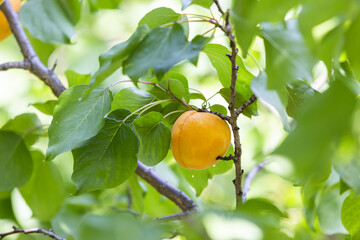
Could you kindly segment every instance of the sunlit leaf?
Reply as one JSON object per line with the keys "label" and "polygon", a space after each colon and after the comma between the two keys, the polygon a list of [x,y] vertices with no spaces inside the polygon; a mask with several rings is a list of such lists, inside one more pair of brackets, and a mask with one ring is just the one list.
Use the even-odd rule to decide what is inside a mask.
{"label": "sunlit leaf", "polygon": [[360,195],[356,195],[353,193],[346,198],[342,206],[341,212],[341,216],[342,222],[347,230],[348,230],[353,240],[354,239],[360,239],[360,220],[358,217],[360,213]]}
{"label": "sunlit leaf", "polygon": [[182,10],[183,10],[189,6],[189,5],[194,4],[201,6],[205,8],[210,8],[213,3],[213,0],[181,0],[182,4]]}
{"label": "sunlit leaf", "polygon": [[71,70],[67,70],[65,73],[65,75],[69,84],[69,88],[70,87],[77,85],[83,85],[81,84],[88,85],[91,79],[91,75],[89,74],[80,74],[76,72]]}
{"label": "sunlit leaf", "polygon": [[128,87],[130,88],[125,88],[123,89],[114,96],[114,99],[111,106],[111,111],[113,111],[117,109],[127,109],[133,112],[134,111],[153,101],[156,99],[152,95],[145,91],[135,87]]}
{"label": "sunlit leaf", "polygon": [[55,107],[57,103],[57,100],[49,100],[49,101],[42,103],[33,103],[32,106],[33,106],[41,112],[48,115],[53,115],[53,112]]}
{"label": "sunlit leaf", "polygon": [[101,128],[104,121],[103,117],[108,113],[110,109],[111,95],[107,89],[102,89],[98,88],[93,90],[88,97],[83,98],[83,94],[90,88],[84,85],[78,85],[68,89],[62,93],[58,100],[58,103],[54,110],[54,116],[51,124],[49,128],[49,146],[47,150],[47,160],[50,160],[59,154],[73,149],[79,146],[81,143],[95,135]]}

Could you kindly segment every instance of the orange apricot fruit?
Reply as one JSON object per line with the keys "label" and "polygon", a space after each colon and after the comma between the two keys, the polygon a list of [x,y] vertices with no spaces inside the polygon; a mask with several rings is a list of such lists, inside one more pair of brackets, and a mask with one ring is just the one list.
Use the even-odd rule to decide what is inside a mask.
{"label": "orange apricot fruit", "polygon": [[[0,10],[0,41],[4,40],[6,38],[10,35],[11,35],[11,30],[6,18],[4,14]],[[10,0],[11,5],[16,12],[17,12],[20,10],[21,6],[21,0]]]}
{"label": "orange apricot fruit", "polygon": [[174,158],[182,167],[189,169],[194,169],[198,170],[207,168],[215,164],[219,161],[216,157],[222,156],[226,153],[230,145],[231,139],[231,133],[229,127],[226,122],[219,117],[211,113],[199,112],[192,110],[182,114],[175,122],[171,132],[171,147]]}

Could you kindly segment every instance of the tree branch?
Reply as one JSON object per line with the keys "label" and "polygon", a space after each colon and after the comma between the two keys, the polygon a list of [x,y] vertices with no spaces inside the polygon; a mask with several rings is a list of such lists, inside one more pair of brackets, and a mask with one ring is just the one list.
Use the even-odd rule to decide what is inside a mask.
{"label": "tree branch", "polygon": [[253,94],[249,99],[248,101],[247,101],[241,106],[237,109],[236,110],[236,114],[239,115],[250,105],[256,101],[257,97]]}
{"label": "tree branch", "polygon": [[65,88],[55,74],[42,63],[32,47],[20,23],[18,15],[12,8],[10,2],[6,0],[0,5],[0,9],[4,14],[8,21],[13,34],[20,48],[21,52],[24,57],[25,61],[29,64],[27,69],[35,75],[51,88],[54,94],[58,97],[65,89]]}
{"label": "tree branch", "polygon": [[[65,90],[65,88],[52,70],[43,65],[39,58],[33,49],[20,23],[17,13],[12,8],[8,0],[6,0],[0,5],[0,9],[5,14],[15,38],[25,59],[24,62],[14,63],[7,63],[0,65],[3,69],[0,70],[6,70],[11,68],[15,68],[15,64],[24,69],[26,64],[27,69],[47,84],[52,90],[55,95],[58,96]],[[184,193],[165,182],[159,177],[149,168],[144,165],[139,161],[136,173],[157,190],[161,194],[168,198],[172,201],[184,211],[194,210],[198,209],[197,205]]]}
{"label": "tree branch", "polygon": [[14,226],[13,227],[13,231],[5,233],[0,234],[0,239],[4,239],[5,237],[13,234],[22,233],[26,234],[39,233],[47,236],[53,239],[58,240],[67,240],[64,238],[60,237],[55,234],[54,233],[51,229],[48,231],[41,228],[21,229]]}
{"label": "tree branch", "polygon": [[150,169],[152,168],[147,167],[139,161],[138,160],[138,165],[136,171],[136,173],[152,186],[161,194],[167,197],[183,210],[184,212],[187,211],[197,210],[198,206],[186,195],[183,192],[176,188],[170,185],[159,177],[155,172]]}
{"label": "tree branch", "polygon": [[227,54],[231,62],[231,76],[230,95],[228,108],[230,112],[230,116],[229,123],[232,129],[234,140],[234,147],[235,151],[232,157],[235,167],[235,178],[233,182],[235,186],[236,200],[236,207],[239,207],[242,202],[242,178],[243,172],[241,164],[241,158],[242,152],[240,140],[239,128],[237,124],[237,120],[239,115],[236,109],[235,110],[236,86],[239,66],[236,63],[236,59],[238,51],[236,44],[235,37],[232,33],[232,27],[229,20],[229,11],[224,12],[221,7],[217,0],[213,0],[217,7],[219,11],[225,19],[225,26],[223,26],[217,22],[215,23],[225,34],[228,38],[230,42],[231,54]]}
{"label": "tree branch", "polygon": [[11,62],[0,64],[0,71],[6,71],[6,70],[15,68],[29,70],[31,68],[31,64],[30,61],[26,60],[19,62]]}
{"label": "tree branch", "polygon": [[212,111],[206,109],[198,108],[200,109],[195,110],[199,112],[204,112],[211,113],[218,116],[219,117],[224,120],[229,121],[230,117],[226,115],[222,114],[218,112]]}
{"label": "tree branch", "polygon": [[249,190],[250,190],[250,186],[252,181],[258,172],[264,168],[270,161],[269,159],[256,165],[247,175],[244,181],[243,193],[242,198],[243,204],[246,200],[246,195]]}
{"label": "tree branch", "polygon": [[166,216],[157,218],[157,220],[164,221],[168,221],[181,220],[194,213],[193,211],[186,211],[184,212],[183,212],[176,214]]}

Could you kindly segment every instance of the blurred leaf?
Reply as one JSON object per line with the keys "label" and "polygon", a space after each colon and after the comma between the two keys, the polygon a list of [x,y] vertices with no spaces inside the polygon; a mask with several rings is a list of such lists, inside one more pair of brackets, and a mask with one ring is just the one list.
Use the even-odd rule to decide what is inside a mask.
{"label": "blurred leaf", "polygon": [[151,30],[157,27],[159,27],[167,23],[171,23],[179,21],[181,17],[181,15],[173,11],[172,9],[164,7],[160,7],[160,8],[153,9],[153,10],[149,12],[139,21],[138,26],[139,27],[146,24],[149,28]]}
{"label": "blurred leaf", "polygon": [[360,215],[360,195],[356,195],[353,193],[347,197],[344,202],[342,206],[341,212],[341,216],[342,222],[347,230],[348,230],[352,238],[350,238],[356,240],[360,239],[360,220],[358,216]]}
{"label": "blurred leaf", "polygon": [[160,227],[160,224],[154,221],[152,223],[148,222],[142,222],[138,220],[129,214],[119,213],[109,213],[111,214],[97,215],[89,214],[84,217],[79,225],[79,234],[77,239],[82,240],[114,239],[120,239],[118,238],[129,240],[140,240],[138,239],[156,240],[161,239],[162,235],[162,227]]}
{"label": "blurred leaf", "polygon": [[80,74],[72,70],[67,70],[65,73],[66,78],[69,84],[69,88],[73,86],[80,85],[85,85],[89,84],[89,83],[91,79],[91,75],[89,74]]}
{"label": "blurred leaf", "polygon": [[56,48],[55,44],[45,43],[34,37],[28,32],[30,31],[25,30],[27,36],[30,42],[36,53],[40,59],[42,63],[46,66],[48,66],[48,62],[49,58]]}
{"label": "blurred leaf", "polygon": [[176,64],[186,59],[192,62],[196,62],[199,53],[209,39],[201,36],[197,36],[190,42],[188,42],[185,35],[182,27],[176,22],[172,27],[166,28],[156,28],[152,30],[131,54],[129,58],[124,62],[123,67],[124,67],[123,72],[127,75],[136,83],[140,77],[144,76],[152,68],[159,79]]}
{"label": "blurred leaf", "polygon": [[[243,113],[246,116],[250,118],[253,116],[258,116],[257,108],[257,104],[255,103],[253,103],[246,108]],[[248,99],[245,99],[240,93],[236,92],[235,101],[235,108],[238,108],[242,106]],[[219,92],[224,99],[228,102],[229,102],[230,98],[230,88],[221,88]]]}
{"label": "blurred leaf", "polygon": [[237,41],[241,48],[243,53],[243,57],[245,58],[253,39],[258,32],[257,25],[261,22],[278,22],[283,20],[288,10],[295,6],[298,2],[298,0],[263,0],[259,1],[245,0],[238,0],[233,2],[232,11],[231,15],[233,19],[234,24],[234,28]]}
{"label": "blurred leaf", "polygon": [[[227,56],[225,55],[231,53],[227,48],[219,44],[208,44],[203,51],[208,57],[211,63],[218,73],[219,79],[221,83],[224,88],[229,88],[231,84],[231,73],[232,71],[231,62]],[[240,57],[238,55],[236,59],[236,64],[239,66],[238,75],[236,86],[236,91],[242,95],[243,97],[248,99],[252,94],[250,87],[250,83],[254,76],[246,69]]]}
{"label": "blurred leaf", "polygon": [[49,128],[49,145],[47,151],[47,155],[46,159],[50,160],[59,154],[73,149],[80,146],[83,142],[96,134],[100,130],[103,125],[104,120],[103,118],[109,111],[112,97],[108,89],[103,89],[97,88],[93,90],[87,98],[83,99],[84,92],[88,91],[89,86],[82,85],[78,85],[68,89],[62,93],[54,110],[54,116],[51,124]]}
{"label": "blurred leaf", "polygon": [[52,116],[53,114],[54,109],[57,103],[57,100],[49,100],[49,101],[42,103],[33,103],[32,106],[33,106],[41,112],[45,114],[50,115]]}
{"label": "blurred leaf", "polygon": [[281,98],[276,90],[273,90],[267,89],[267,76],[265,72],[261,72],[258,76],[254,78],[251,84],[251,88],[255,95],[262,100],[274,107],[279,114],[285,130],[290,132],[291,130],[290,124],[286,113],[285,107],[281,100]]}
{"label": "blurred leaf", "polygon": [[145,164],[149,166],[153,166],[157,164],[165,158],[169,150],[170,146],[170,142],[171,134],[169,128],[167,127],[161,122],[163,118],[162,114],[157,112],[151,112],[147,114],[135,120],[134,120],[133,124],[138,137],[140,141],[140,147],[138,155],[139,160]]}
{"label": "blurred leaf", "polygon": [[25,3],[22,7],[20,11],[20,18],[23,25],[31,34],[33,36],[43,42],[50,43],[70,43],[70,39],[75,33],[74,23],[66,9],[62,4],[61,1],[53,0],[33,0]]}
{"label": "blurred leaf", "polygon": [[302,115],[299,117],[298,124],[294,131],[289,135],[275,152],[275,154],[279,154],[289,158],[294,167],[296,176],[302,183],[320,183],[324,181],[329,177],[331,170],[331,156],[334,154],[335,148],[339,143],[341,137],[349,131],[351,115],[354,109],[356,95],[343,82],[338,80],[333,83],[327,91],[320,95],[316,96],[307,104]]}
{"label": "blurred leaf", "polygon": [[105,124],[98,134],[87,141],[79,148],[73,149],[74,163],[74,170],[72,178],[77,188],[77,194],[83,193],[96,190],[115,187],[125,181],[135,171],[137,164],[138,140],[134,132],[124,121],[126,117],[131,113],[127,110],[119,109],[109,115],[105,120]]}
{"label": "blurred leaf", "polygon": [[28,147],[32,146],[43,133],[42,130],[42,124],[36,114],[30,113],[24,113],[22,114],[17,116],[13,119],[7,122],[1,129],[2,130],[12,131],[20,135],[23,139]]}
{"label": "blurred leaf", "polygon": [[182,4],[182,10],[183,10],[189,6],[190,5],[195,4],[201,6],[205,8],[210,8],[212,6],[213,2],[213,0],[181,0]]}
{"label": "blurred leaf", "polygon": [[217,104],[213,104],[215,105],[210,106],[210,110],[213,111],[226,115],[227,115],[227,108],[222,105]]}
{"label": "blurred leaf", "polygon": [[114,46],[106,52],[101,54],[99,58],[100,66],[98,70],[94,75],[90,83],[91,85],[91,90],[97,86],[122,66],[125,59],[129,57],[132,52],[136,50],[138,46],[151,30],[145,25],[142,26],[138,27],[131,37],[126,41],[118,44]]}
{"label": "blurred leaf", "polygon": [[347,195],[340,195],[339,185],[337,184],[322,191],[320,199],[318,203],[317,213],[318,217],[319,224],[321,229],[325,234],[330,235],[342,233],[346,234],[347,232],[343,225],[341,221],[341,208],[344,201]]}
{"label": "blurred leaf", "polygon": [[347,185],[355,190],[357,194],[360,193],[360,160],[356,158],[351,161],[346,163],[339,163],[335,164],[335,168],[336,170],[339,174],[342,180]]}
{"label": "blurred leaf", "polygon": [[51,219],[51,225],[55,233],[59,236],[64,237],[69,240],[76,239],[78,239],[77,236],[79,228],[79,225],[84,217],[85,213],[81,211],[80,210],[68,205],[63,205],[56,216],[55,217]]}
{"label": "blurred leaf", "polygon": [[286,108],[287,114],[291,117],[296,119],[301,113],[303,109],[303,105],[310,101],[313,96],[317,93],[317,91],[313,89],[310,85],[302,81],[297,81],[287,86],[288,96],[288,104]]}
{"label": "blurred leaf", "polygon": [[271,201],[267,199],[263,198],[252,198],[247,200],[244,204],[240,206],[239,211],[243,211],[253,213],[251,214],[265,215],[269,215],[271,214],[277,217],[286,218],[288,217],[287,213],[281,210]]}
{"label": "blurred leaf", "polygon": [[13,132],[0,130],[0,170],[0,191],[6,191],[11,190],[16,187],[20,187],[26,183],[30,178],[32,171],[33,167],[32,158],[29,151],[24,142],[21,136]]}
{"label": "blurred leaf", "polygon": [[20,189],[21,194],[32,211],[34,216],[35,217],[43,221],[49,221],[57,212],[62,204],[65,197],[65,189],[63,180],[58,169],[54,163],[44,161],[45,157],[40,151],[33,151],[32,154],[34,166],[32,175],[29,181],[22,187]]}
{"label": "blurred leaf", "polygon": [[345,46],[348,59],[349,59],[350,65],[354,73],[358,80],[359,82],[360,76],[360,46],[356,43],[358,40],[359,35],[360,37],[360,13],[355,20],[352,23],[346,33],[346,41]]}
{"label": "blurred leaf", "polygon": [[140,213],[141,214],[143,214],[144,210],[144,195],[143,190],[139,183],[137,176],[134,173],[128,180],[128,181],[130,188],[131,196],[134,210]]}
{"label": "blurred leaf", "polygon": [[268,89],[277,89],[282,88],[285,84],[290,83],[298,79],[309,81],[313,81],[312,73],[312,69],[316,61],[310,51],[305,44],[303,38],[298,29],[298,25],[296,20],[290,20],[283,24],[277,24],[263,23],[261,32],[265,42],[266,58],[266,72],[268,76]]}
{"label": "blurred leaf", "polygon": [[123,1],[121,0],[88,0],[90,7],[91,10],[93,11],[97,11],[101,9],[114,9],[118,8],[119,4]]}
{"label": "blurred leaf", "polygon": [[145,91],[135,87],[128,87],[130,88],[125,88],[118,92],[114,97],[114,99],[111,106],[111,111],[113,111],[117,109],[127,109],[133,112],[141,107],[142,107],[151,102],[155,99],[152,95]]}

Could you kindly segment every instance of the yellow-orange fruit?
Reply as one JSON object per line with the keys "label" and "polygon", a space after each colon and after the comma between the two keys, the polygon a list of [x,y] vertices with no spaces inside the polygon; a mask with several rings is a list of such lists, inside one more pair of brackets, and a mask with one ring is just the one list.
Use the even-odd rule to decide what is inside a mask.
{"label": "yellow-orange fruit", "polygon": [[[4,14],[0,10],[0,41],[1,41],[7,37],[11,34],[11,30],[6,18]],[[21,0],[10,0],[10,2],[14,10],[18,12],[20,10],[21,6]]]}
{"label": "yellow-orange fruit", "polygon": [[219,117],[213,114],[191,110],[184,113],[179,117],[172,128],[171,137],[171,147],[174,158],[182,167],[190,169],[196,169],[198,170],[207,168],[218,162],[217,157],[222,156],[226,153],[231,141],[231,133],[229,127],[226,122]]}

